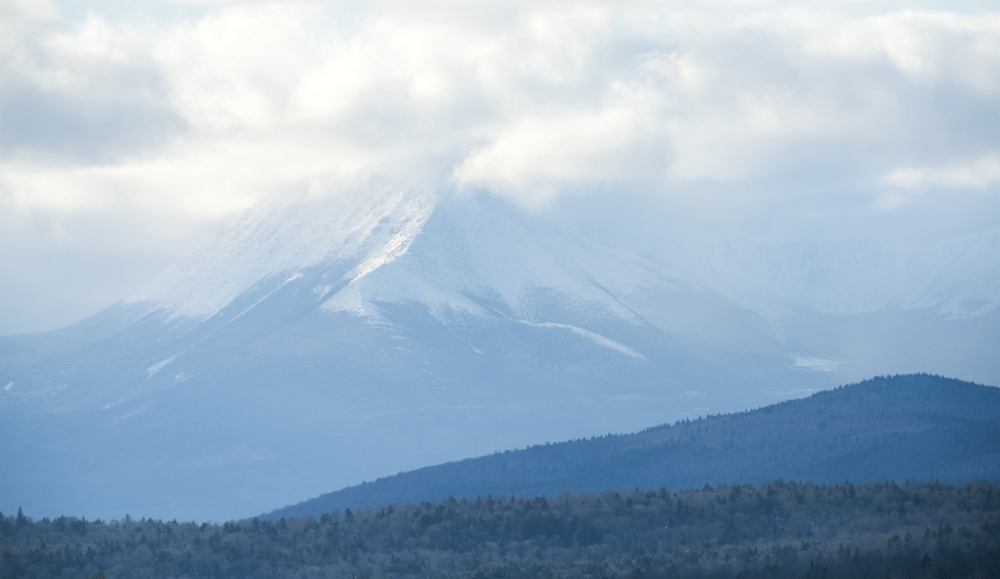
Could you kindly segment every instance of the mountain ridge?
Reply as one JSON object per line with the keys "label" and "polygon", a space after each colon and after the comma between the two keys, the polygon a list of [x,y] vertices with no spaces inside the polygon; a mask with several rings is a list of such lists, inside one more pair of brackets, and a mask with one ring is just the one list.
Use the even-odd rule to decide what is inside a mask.
{"label": "mountain ridge", "polygon": [[347,508],[381,507],[385,505],[491,495],[532,496],[666,487],[675,491],[710,484],[759,484],[778,478],[826,484],[916,480],[964,483],[982,479],[1000,480],[1000,388],[929,375],[879,377],[752,410],[660,425],[631,434],[617,434],[536,446],[419,469],[336,491],[261,515],[264,519],[321,514]]}

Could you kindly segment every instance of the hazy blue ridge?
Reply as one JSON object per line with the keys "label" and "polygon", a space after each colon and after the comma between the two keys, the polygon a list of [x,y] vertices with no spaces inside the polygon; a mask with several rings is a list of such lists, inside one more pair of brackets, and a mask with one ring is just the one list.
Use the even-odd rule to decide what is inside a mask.
{"label": "hazy blue ridge", "polygon": [[714,416],[655,427],[633,434],[615,435],[543,445],[419,469],[336,491],[263,515],[267,519],[320,514],[340,509],[489,495],[556,495],[566,490],[574,493],[666,487],[670,489],[699,488],[705,484],[739,484],[781,479],[829,484],[872,481],[938,480],[957,484],[983,479],[1000,480],[1000,389],[933,375],[917,374],[876,378],[746,412]]}

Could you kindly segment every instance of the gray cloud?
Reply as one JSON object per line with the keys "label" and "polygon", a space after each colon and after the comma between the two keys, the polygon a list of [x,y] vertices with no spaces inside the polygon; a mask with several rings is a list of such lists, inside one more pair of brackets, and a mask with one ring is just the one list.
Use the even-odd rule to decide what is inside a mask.
{"label": "gray cloud", "polygon": [[[117,95],[116,102],[111,99],[98,99],[94,102],[82,102],[72,94],[57,94],[26,83],[5,82],[0,90],[0,153],[10,158],[23,156],[48,158],[83,163],[104,163],[118,161],[125,157],[141,154],[159,146],[184,131],[184,122],[160,103],[126,98],[133,95]],[[128,79],[125,83],[116,78],[118,87],[127,91],[136,89],[134,84],[149,79]]]}
{"label": "gray cloud", "polygon": [[[928,235],[946,238],[995,225],[1000,218],[1000,184],[994,175],[1000,130],[1000,15],[985,5],[827,2],[600,3],[485,3],[159,2],[147,11],[114,8],[115,3],[61,2],[68,22],[42,0],[6,5],[0,38],[0,204],[12,214],[46,223],[100,222],[109,243],[88,255],[111,264],[125,214],[145,224],[128,242],[136,255],[165,256],[190,245],[172,226],[199,231],[270,193],[369,176],[448,188],[485,190],[601,234],[642,249],[701,236],[741,235],[753,238],[826,239],[857,237],[903,243]],[[55,250],[38,241],[36,254],[18,249],[8,235],[2,249],[15,270],[64,268]],[[30,289],[3,289],[5,301],[29,300]],[[125,294],[125,280],[108,274],[107,293]],[[40,225],[28,235],[41,241],[48,230]]]}
{"label": "gray cloud", "polygon": [[140,44],[114,31],[101,21],[91,18],[74,29],[52,19],[24,19],[28,21],[15,35],[0,59],[0,151],[7,159],[28,157],[85,163],[107,163],[147,151],[178,135],[184,128],[184,123],[167,100],[168,90],[161,72]]}

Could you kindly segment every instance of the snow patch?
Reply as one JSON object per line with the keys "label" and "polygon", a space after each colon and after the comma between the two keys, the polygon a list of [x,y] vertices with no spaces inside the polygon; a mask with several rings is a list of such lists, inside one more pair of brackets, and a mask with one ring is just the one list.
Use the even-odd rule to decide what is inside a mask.
{"label": "snow patch", "polygon": [[565,329],[590,340],[599,345],[637,359],[648,360],[644,355],[620,343],[610,339],[600,334],[572,325],[557,323],[535,323],[525,322],[534,327],[555,328]]}
{"label": "snow patch", "polygon": [[794,367],[804,368],[811,370],[827,372],[835,372],[844,365],[843,363],[826,359],[811,357],[797,357],[795,359]]}
{"label": "snow patch", "polygon": [[175,355],[170,357],[147,368],[147,380],[150,379],[158,373],[161,369],[175,360],[180,354]]}
{"label": "snow patch", "polygon": [[345,312],[360,317],[365,317],[368,313],[365,308],[364,300],[359,290],[356,286],[349,286],[333,295],[320,306],[320,310],[326,312]]}
{"label": "snow patch", "polygon": [[154,408],[155,403],[149,401],[135,408],[128,412],[122,414],[116,418],[116,422],[121,422],[145,413]]}
{"label": "snow patch", "polygon": [[327,284],[319,285],[313,288],[312,293],[315,296],[317,296],[317,299],[321,300],[333,289],[333,285]]}
{"label": "snow patch", "polygon": [[352,283],[357,281],[377,269],[393,261],[407,252],[416,236],[420,231],[430,214],[428,211],[425,215],[418,215],[416,219],[412,219],[404,222],[402,230],[393,235],[376,253],[364,261],[346,275]]}

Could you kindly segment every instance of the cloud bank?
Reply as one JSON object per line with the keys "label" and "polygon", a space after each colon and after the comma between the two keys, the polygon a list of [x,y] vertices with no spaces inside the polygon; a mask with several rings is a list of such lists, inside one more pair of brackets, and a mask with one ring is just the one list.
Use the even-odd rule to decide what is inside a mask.
{"label": "cloud bank", "polygon": [[[71,255],[100,265],[87,278],[116,278],[105,292],[124,294],[147,274],[191,247],[217,223],[267,194],[372,177],[503,196],[531,210],[577,213],[584,221],[619,212],[625,222],[641,207],[647,230],[683,219],[703,226],[773,232],[780,221],[787,235],[880,228],[904,238],[936,221],[943,237],[993,225],[998,218],[1000,136],[1000,13],[977,4],[877,2],[626,2],[269,2],[263,1],[149,2],[143,10],[113,2],[5,0],[0,2],[0,207],[9,228],[0,238],[0,264],[41,270]],[[71,321],[69,312],[57,320],[9,323],[1,332],[39,329]],[[147,269],[112,274],[108,264],[149,262]],[[32,284],[14,288],[7,282],[3,301],[17,302]],[[131,242],[121,247],[122,231],[132,231]]]}

